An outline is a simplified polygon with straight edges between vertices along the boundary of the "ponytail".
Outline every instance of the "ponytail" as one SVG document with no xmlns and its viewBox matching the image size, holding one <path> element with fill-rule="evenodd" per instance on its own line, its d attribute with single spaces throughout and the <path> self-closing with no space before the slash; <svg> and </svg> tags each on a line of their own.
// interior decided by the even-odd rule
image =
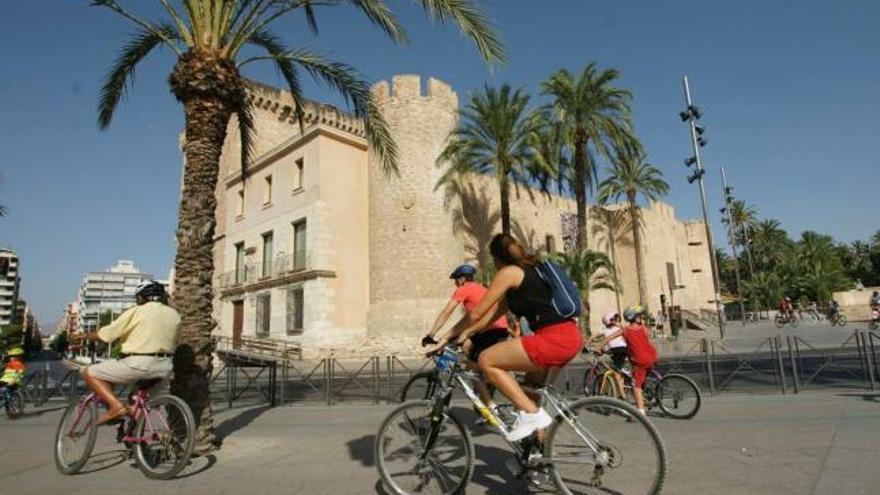
<svg viewBox="0 0 880 495">
<path fill-rule="evenodd" d="M 503 263 L 509 265 L 516 265 L 523 269 L 534 267 L 540 262 L 535 256 L 527 252 L 525 248 L 514 238 L 507 234 L 498 234 L 493 237 L 490 243 L 489 249 L 492 256 Z"/>
</svg>

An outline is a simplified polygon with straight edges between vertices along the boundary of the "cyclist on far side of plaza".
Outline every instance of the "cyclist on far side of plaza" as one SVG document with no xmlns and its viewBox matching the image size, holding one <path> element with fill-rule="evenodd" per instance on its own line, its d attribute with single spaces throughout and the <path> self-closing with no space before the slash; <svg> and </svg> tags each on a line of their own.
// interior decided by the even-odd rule
<svg viewBox="0 0 880 495">
<path fill-rule="evenodd" d="M 645 411 L 644 395 L 642 389 L 648 373 L 656 364 L 658 357 L 656 349 L 650 342 L 649 330 L 644 323 L 644 307 L 636 305 L 628 308 L 624 311 L 624 318 L 628 324 L 623 329 L 605 337 L 598 348 L 604 347 L 614 338 L 622 336 L 626 342 L 629 360 L 632 364 L 633 393 L 638 411 L 644 415 Z"/>
<path fill-rule="evenodd" d="M 463 264 L 456 268 L 449 277 L 453 282 L 456 288 L 450 300 L 437 317 L 430 331 L 422 340 L 422 347 L 438 342 L 433 338 L 446 323 L 456 308 L 461 304 L 467 312 L 471 312 L 483 298 L 488 290 L 474 279 L 477 270 L 471 265 Z M 480 354 L 486 349 L 497 343 L 506 340 L 509 336 L 507 316 L 502 315 L 486 330 L 473 335 L 463 344 L 462 348 L 470 361 L 476 366 Z M 492 410 L 496 407 L 486 386 L 482 381 L 475 381 L 474 385 L 479 394 L 482 401 Z"/>
<path fill-rule="evenodd" d="M 628 354 L 626 342 L 622 336 L 618 336 L 609 340 L 607 345 L 602 348 L 603 353 L 610 355 L 612 362 L 613 377 L 617 386 L 617 390 L 621 399 L 625 399 L 624 382 L 620 372 L 625 364 Z M 587 346 L 600 341 L 620 331 L 620 314 L 613 312 L 604 316 L 602 320 L 604 326 L 603 333 L 590 337 Z"/>
<path fill-rule="evenodd" d="M 180 317 L 176 311 L 167 305 L 167 295 L 163 284 L 155 281 L 146 281 L 139 285 L 135 291 L 137 305 L 125 311 L 111 324 L 100 329 L 96 334 L 89 334 L 89 340 L 100 340 L 109 344 L 117 340 L 121 341 L 121 359 L 112 359 L 88 366 L 82 373 L 84 380 L 89 387 L 108 406 L 108 411 L 98 418 L 97 424 L 102 424 L 121 418 L 130 411 L 113 393 L 113 385 L 134 383 L 140 380 L 158 379 L 167 380 L 172 374 L 172 357 L 178 340 Z"/>
<path fill-rule="evenodd" d="M 4 371 L 0 379 L 0 386 L 4 386 L 12 390 L 16 389 L 20 381 L 24 378 L 26 367 L 23 360 L 24 350 L 20 347 L 14 347 L 9 350 L 7 354 L 9 361 L 6 363 Z"/>
<path fill-rule="evenodd" d="M 880 292 L 876 291 L 873 291 L 870 301 L 870 306 L 873 311 L 877 311 L 880 307 Z"/>
<path fill-rule="evenodd" d="M 511 372 L 516 371 L 527 372 L 528 383 L 543 383 L 549 369 L 562 367 L 579 354 L 583 346 L 583 339 L 575 319 L 561 316 L 553 306 L 551 287 L 543 281 L 536 268 L 540 260 L 527 252 L 523 246 L 510 235 L 498 233 L 488 245 L 497 271 L 486 294 L 477 306 L 456 325 L 459 343 L 466 341 L 470 336 L 490 326 L 490 324 L 510 311 L 518 318 L 525 317 L 532 334 L 498 343 L 481 353 L 478 364 L 485 378 L 508 398 L 518 409 L 517 418 L 506 438 L 512 442 L 518 441 L 550 425 L 553 420 L 546 411 L 538 407 L 534 400 L 526 394 Z M 435 352 L 446 343 L 442 340 Z"/>
<path fill-rule="evenodd" d="M 836 300 L 832 299 L 829 304 L 828 308 L 827 317 L 829 321 L 833 319 L 839 312 L 839 304 Z"/>
<path fill-rule="evenodd" d="M 779 312 L 785 317 L 791 319 L 794 315 L 794 308 L 790 297 L 786 296 L 781 301 L 779 307 Z"/>
</svg>

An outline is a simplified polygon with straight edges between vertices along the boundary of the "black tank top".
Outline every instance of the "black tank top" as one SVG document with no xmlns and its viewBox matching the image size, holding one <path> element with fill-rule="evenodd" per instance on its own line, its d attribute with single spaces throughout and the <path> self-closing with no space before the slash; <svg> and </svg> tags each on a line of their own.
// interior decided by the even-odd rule
<svg viewBox="0 0 880 495">
<path fill-rule="evenodd" d="M 518 317 L 525 317 L 533 331 L 539 330 L 540 328 L 568 320 L 557 313 L 551 302 L 551 292 L 549 287 L 539 276 L 535 268 L 523 268 L 524 278 L 518 288 L 508 290 L 506 294 L 506 301 L 511 312 Z"/>
</svg>

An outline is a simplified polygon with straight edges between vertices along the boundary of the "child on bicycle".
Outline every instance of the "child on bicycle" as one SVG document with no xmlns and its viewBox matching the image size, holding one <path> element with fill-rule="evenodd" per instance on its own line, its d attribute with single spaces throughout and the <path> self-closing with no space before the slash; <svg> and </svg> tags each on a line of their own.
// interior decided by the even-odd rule
<svg viewBox="0 0 880 495">
<path fill-rule="evenodd" d="M 16 389 L 19 383 L 25 375 L 26 367 L 22 359 L 24 352 L 21 347 L 14 347 L 8 351 L 9 362 L 6 364 L 4 372 L 0 380 L 0 386 L 4 386 L 12 390 Z"/>
<path fill-rule="evenodd" d="M 642 389 L 648 373 L 655 365 L 658 357 L 656 350 L 649 340 L 649 330 L 644 324 L 643 318 L 644 308 L 637 305 L 627 308 L 624 312 L 624 318 L 629 324 L 625 328 L 605 337 L 597 348 L 602 348 L 614 338 L 622 336 L 626 342 L 629 359 L 632 365 L 633 393 L 637 409 L 641 414 L 645 414 L 645 408 L 644 397 Z"/>
<path fill-rule="evenodd" d="M 628 356 L 627 345 L 622 335 L 609 339 L 609 343 L 602 348 L 602 352 L 610 356 L 612 361 L 612 365 L 613 377 L 617 386 L 617 390 L 620 398 L 625 400 L 624 384 L 621 372 Z M 604 316 L 602 320 L 604 326 L 603 333 L 590 337 L 588 344 L 589 345 L 604 339 L 620 331 L 620 314 L 613 312 Z"/>
</svg>

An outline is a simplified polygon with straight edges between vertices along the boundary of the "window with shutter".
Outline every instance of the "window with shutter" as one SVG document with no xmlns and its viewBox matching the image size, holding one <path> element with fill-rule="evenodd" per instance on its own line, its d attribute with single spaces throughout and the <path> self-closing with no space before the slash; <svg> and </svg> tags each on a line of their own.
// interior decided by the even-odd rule
<svg viewBox="0 0 880 495">
<path fill-rule="evenodd" d="M 286 322 L 287 332 L 289 335 L 300 334 L 303 330 L 303 310 L 304 308 L 303 287 L 289 288 L 287 293 Z"/>
</svg>

